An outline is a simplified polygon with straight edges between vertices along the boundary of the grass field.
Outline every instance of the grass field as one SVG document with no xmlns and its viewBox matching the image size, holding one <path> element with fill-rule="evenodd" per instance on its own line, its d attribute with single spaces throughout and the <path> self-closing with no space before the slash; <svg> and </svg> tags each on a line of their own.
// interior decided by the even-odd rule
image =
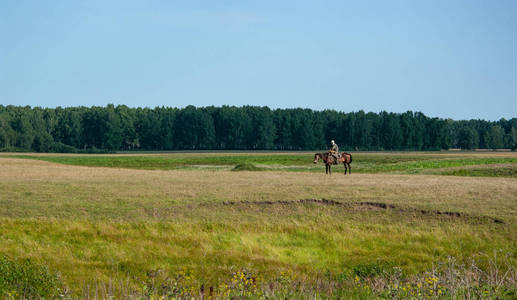
<svg viewBox="0 0 517 300">
<path fill-rule="evenodd" d="M 312 164 L 313 153 L 305 152 L 251 153 L 226 153 L 185 153 L 153 154 L 143 155 L 139 154 L 101 155 L 59 155 L 51 154 L 29 155 L 11 155 L 15 158 L 27 158 L 77 166 L 106 167 L 153 170 L 205 169 L 220 170 L 228 170 L 239 164 L 246 163 L 252 164 L 263 170 L 280 171 L 292 171 L 301 172 L 306 171 L 321 172 L 321 165 Z M 458 172 L 461 168 L 471 166 L 482 166 L 498 164 L 508 164 L 502 173 L 499 165 L 494 173 L 485 168 L 485 172 L 469 172 L 468 176 L 476 176 L 474 174 L 481 174 L 478 176 L 516 177 L 517 155 L 508 152 L 492 153 L 456 153 L 444 152 L 414 153 L 394 152 L 392 153 L 358 153 L 353 155 L 353 166 L 354 172 L 365 173 L 404 173 L 408 174 L 425 173 L 431 173 L 435 170 L 439 170 L 444 175 L 453 168 L 456 176 L 468 173 Z M 343 171 L 343 166 L 335 166 L 334 170 Z"/>
<path fill-rule="evenodd" d="M 0 255 L 17 264 L 29 259 L 32 265 L 47 267 L 50 274 L 58 274 L 58 279 L 71 296 L 82 297 L 164 294 L 187 297 L 213 294 L 217 297 L 248 296 L 253 298 L 262 296 L 305 298 L 310 296 L 364 298 L 392 297 L 439 298 L 445 294 L 460 298 L 470 293 L 488 298 L 499 295 L 509 297 L 515 292 L 517 249 L 517 153 L 494 153 L 410 152 L 406 153 L 354 153 L 351 176 L 342 176 L 343 166 L 336 166 L 334 175 L 326 177 L 322 164 L 312 165 L 312 153 L 176 153 L 104 155 L 8 154 L 0 156 Z M 231 171 L 236 164 L 253 164 L 259 171 Z M 459 279 L 451 281 L 453 270 Z"/>
</svg>

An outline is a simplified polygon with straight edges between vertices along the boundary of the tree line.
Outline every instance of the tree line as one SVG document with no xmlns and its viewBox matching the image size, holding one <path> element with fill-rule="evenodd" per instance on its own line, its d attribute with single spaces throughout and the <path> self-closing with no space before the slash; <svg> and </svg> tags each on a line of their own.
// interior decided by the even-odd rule
<svg viewBox="0 0 517 300">
<path fill-rule="evenodd" d="M 0 106 L 0 150 L 7 151 L 64 152 L 95 152 L 129 150 L 311 150 L 328 148 L 330 139 L 334 139 L 343 150 L 436 150 L 454 148 L 468 149 L 485 148 L 491 149 L 508 148 L 515 150 L 517 146 L 517 118 L 496 121 L 476 120 L 455 120 L 428 117 L 420 112 L 391 113 L 383 111 L 378 113 L 360 111 L 346 113 L 333 110 L 316 111 L 309 109 L 271 109 L 267 107 L 247 106 L 198 107 L 190 106 L 183 108 L 160 107 L 152 108 L 131 108 L 124 105 L 115 106 L 111 104 L 104 107 L 90 107 L 46 108 L 23 106 Z"/>
</svg>

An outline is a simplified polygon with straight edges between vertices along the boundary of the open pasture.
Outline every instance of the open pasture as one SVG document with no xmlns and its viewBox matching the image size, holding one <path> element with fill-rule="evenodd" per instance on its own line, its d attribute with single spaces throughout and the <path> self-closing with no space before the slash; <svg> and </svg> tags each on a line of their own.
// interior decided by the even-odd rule
<svg viewBox="0 0 517 300">
<path fill-rule="evenodd" d="M 57 274 L 73 296 L 84 297 L 98 287 L 119 296 L 151 289 L 162 283 L 182 287 L 181 293 L 197 297 L 213 288 L 213 294 L 223 297 L 238 293 L 256 296 L 268 294 L 299 296 L 318 293 L 325 296 L 378 297 L 387 288 L 375 282 L 389 282 L 393 276 L 408 283 L 408 288 L 396 292 L 421 294 L 420 280 L 441 262 L 448 262 L 452 257 L 458 265 L 475 262 L 485 272 L 497 264 L 499 272 L 508 272 L 499 289 L 487 286 L 488 295 L 506 293 L 508 284 L 514 277 L 517 254 L 517 155 L 513 153 L 430 153 L 353 153 L 352 175 L 342 176 L 343 166 L 334 166 L 334 176 L 325 176 L 323 165 L 312 165 L 312 153 L 171 153 L 103 155 L 9 154 L 0 156 L 0 254 L 17 261 L 27 258 Z M 255 164 L 261 171 L 231 171 L 235 165 L 244 162 Z M 439 293 L 437 285 L 432 292 Z"/>
<path fill-rule="evenodd" d="M 27 158 L 70 165 L 155 170 L 205 169 L 220 170 L 228 170 L 241 163 L 251 163 L 264 170 L 277 171 L 292 171 L 301 172 L 308 171 L 321 172 L 321 164 L 317 165 L 311 164 L 314 152 L 189 152 L 158 153 L 149 154 L 80 155 L 75 154 L 61 155 L 52 154 L 10 155 L 16 158 Z M 496 164 L 504 164 L 506 172 L 488 171 L 481 174 L 488 176 L 516 177 L 515 172 L 517 165 L 517 155 L 513 152 L 361 152 L 353 154 L 353 172 L 370 173 L 441 174 L 446 175 L 451 171 L 455 171 L 454 175 L 468 175 L 476 173 L 466 173 L 456 171 L 480 166 L 485 170 L 491 167 L 502 169 Z M 334 171 L 342 171 L 343 166 L 334 166 Z"/>
</svg>

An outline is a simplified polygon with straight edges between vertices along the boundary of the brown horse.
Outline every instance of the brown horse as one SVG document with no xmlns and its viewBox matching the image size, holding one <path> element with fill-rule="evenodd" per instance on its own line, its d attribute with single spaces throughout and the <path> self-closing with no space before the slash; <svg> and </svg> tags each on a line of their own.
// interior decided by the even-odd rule
<svg viewBox="0 0 517 300">
<path fill-rule="evenodd" d="M 350 173 L 351 175 L 351 168 L 350 164 L 352 163 L 352 155 L 349 153 L 344 152 L 344 153 L 339 154 L 338 157 L 337 162 L 334 156 L 332 156 L 329 152 L 326 152 L 322 153 L 315 153 L 313 163 L 316 164 L 319 160 L 320 158 L 325 163 L 326 169 L 326 174 L 332 175 L 331 174 L 331 165 L 336 165 L 339 163 L 343 163 L 345 170 L 344 174 L 346 175 L 348 170 L 349 175 Z"/>
</svg>

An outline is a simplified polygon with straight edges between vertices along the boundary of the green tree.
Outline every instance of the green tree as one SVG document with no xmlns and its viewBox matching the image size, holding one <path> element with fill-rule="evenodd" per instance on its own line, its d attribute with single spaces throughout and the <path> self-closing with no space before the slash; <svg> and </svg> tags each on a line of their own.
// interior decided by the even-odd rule
<svg viewBox="0 0 517 300">
<path fill-rule="evenodd" d="M 485 132 L 485 138 L 486 146 L 493 150 L 504 147 L 504 131 L 501 126 L 497 125 L 493 125 L 495 126 L 491 126 L 489 130 Z"/>
<path fill-rule="evenodd" d="M 176 129 L 175 142 L 180 149 L 189 149 L 193 150 L 200 149 L 211 149 L 215 143 L 215 130 L 213 120 L 210 114 L 191 105 L 179 111 L 174 123 L 175 131 Z"/>
<path fill-rule="evenodd" d="M 0 109 L 0 148 L 9 148 L 13 146 L 14 146 L 16 133 L 11 127 L 10 124 L 10 117 L 8 113 L 6 112 L 2 112 Z"/>
<path fill-rule="evenodd" d="M 426 134 L 425 132 L 427 144 L 425 146 L 426 149 L 431 150 L 448 149 L 450 144 L 450 139 L 448 135 L 448 127 L 445 121 L 438 118 L 428 119 L 426 126 Z"/>
<path fill-rule="evenodd" d="M 167 150 L 171 150 L 175 148 L 174 141 L 174 134 L 175 132 L 174 123 L 176 116 L 176 109 L 170 108 L 165 108 L 163 107 L 160 109 L 161 113 L 161 124 L 160 128 L 161 144 L 162 149 Z"/>
<path fill-rule="evenodd" d="M 293 143 L 294 149 L 299 150 L 311 150 L 316 148 L 322 144 L 325 145 L 325 142 L 322 141 L 324 135 L 321 123 L 318 122 L 313 111 L 309 109 L 295 109 L 291 119 L 291 134 L 294 139 Z"/>
<path fill-rule="evenodd" d="M 459 130 L 458 135 L 458 146 L 463 149 L 474 149 L 478 147 L 479 139 L 477 131 L 473 129 L 474 128 L 468 126 L 464 126 Z"/>
<path fill-rule="evenodd" d="M 273 115 L 271 111 L 268 107 L 253 107 L 250 106 L 246 107 L 247 113 L 251 120 L 251 129 L 246 149 L 273 149 L 276 135 L 276 129 L 274 125 L 273 119 Z"/>
<path fill-rule="evenodd" d="M 135 144 L 145 150 L 159 150 L 161 145 L 162 137 L 160 136 L 161 132 L 161 120 L 159 112 L 155 109 L 143 108 L 138 108 L 136 114 L 135 120 L 136 138 Z"/>
<path fill-rule="evenodd" d="M 29 150 L 31 149 L 35 137 L 33 128 L 32 127 L 29 114 L 30 109 L 29 107 L 25 107 L 16 110 L 14 118 L 12 119 L 11 126 L 16 133 L 16 137 L 15 146 L 21 148 Z"/>
<path fill-rule="evenodd" d="M 427 131 L 426 128 L 428 117 L 426 117 L 423 113 L 419 112 L 415 112 L 413 116 L 414 118 L 412 122 L 413 123 L 412 136 L 412 146 L 411 148 L 415 150 L 423 150 L 425 146 L 426 136 Z"/>
<path fill-rule="evenodd" d="M 274 118 L 274 122 L 277 134 L 275 142 L 276 148 L 282 150 L 290 150 L 294 149 L 294 139 L 292 127 L 293 122 L 292 121 L 292 110 L 284 110 L 276 109 L 273 114 Z"/>
<path fill-rule="evenodd" d="M 344 149 L 354 149 L 357 144 L 354 136 L 354 132 L 356 127 L 356 118 L 354 112 L 349 114 L 343 114 L 334 122 L 339 123 L 338 128 L 338 136 L 339 136 Z M 326 137 L 325 141 L 332 139 L 332 135 L 328 134 Z"/>
<path fill-rule="evenodd" d="M 507 136 L 508 136 L 507 140 L 508 140 L 507 144 L 509 149 L 510 148 L 513 152 L 514 151 L 517 149 L 517 128 L 515 127 L 511 127 L 511 129 Z"/>
<path fill-rule="evenodd" d="M 123 131 L 121 125 L 121 121 L 120 114 L 115 112 L 115 108 L 113 104 L 109 104 L 103 111 L 103 123 L 102 144 L 102 148 L 110 150 L 118 150 L 121 148 L 123 139 Z"/>
<path fill-rule="evenodd" d="M 81 140 L 82 148 L 97 148 L 101 149 L 104 147 L 103 142 L 103 134 L 105 130 L 105 124 L 104 119 L 102 115 L 102 107 L 95 107 L 95 106 L 85 110 L 81 123 Z"/>
<path fill-rule="evenodd" d="M 342 148 L 373 150 L 385 149 L 390 150 L 409 149 L 413 150 L 446 149 L 452 146 L 467 149 L 482 147 L 496 148 L 507 147 L 515 150 L 517 142 L 517 118 L 492 122 L 482 120 L 456 121 L 449 119 L 429 118 L 422 113 L 409 111 L 402 114 L 383 112 L 378 113 L 360 111 L 345 113 L 332 110 L 316 111 L 308 109 L 281 109 L 271 110 L 267 107 L 246 106 L 242 107 L 231 106 L 198 108 L 191 106 L 181 109 L 167 107 L 145 108 L 132 108 L 122 105 L 116 107 L 111 104 L 105 107 L 79 107 L 48 109 L 0 105 L 0 148 L 15 147 L 42 152 L 75 150 L 67 145 L 79 148 L 94 148 L 115 150 L 124 149 L 128 150 L 137 149 L 153 150 L 176 149 L 261 149 L 302 150 L 327 148 L 330 139 L 335 139 Z"/>
<path fill-rule="evenodd" d="M 53 137 L 54 141 L 58 142 L 78 148 L 82 148 L 84 145 L 81 140 L 82 134 L 82 129 L 81 125 L 82 121 L 82 113 L 84 110 L 84 108 L 70 108 L 64 109 L 60 107 L 57 107 L 54 112 L 55 118 L 53 127 L 51 133 Z"/>
<path fill-rule="evenodd" d="M 352 142 L 350 138 L 342 132 L 342 128 L 344 127 L 344 122 L 349 120 L 345 118 L 336 111 L 334 110 L 326 110 L 317 115 L 318 122 L 322 124 L 324 135 L 323 139 L 323 143 L 326 147 L 330 140 L 336 140 L 338 144 L 342 147 L 348 146 Z M 350 127 L 349 123 L 345 125 L 345 126 Z"/>
<path fill-rule="evenodd" d="M 246 149 L 251 148 L 254 138 L 252 119 L 248 113 L 249 108 L 240 108 L 233 106 L 224 106 L 219 109 L 214 121 L 214 128 L 217 132 L 216 136 L 219 146 L 223 149 Z"/>
<path fill-rule="evenodd" d="M 135 126 L 136 118 L 136 110 L 128 107 L 124 105 L 120 105 L 115 108 L 115 112 L 119 117 L 120 121 L 121 137 L 122 137 L 120 149 L 128 150 L 132 150 L 137 149 L 139 145 Z"/>
<path fill-rule="evenodd" d="M 51 149 L 54 142 L 53 138 L 49 132 L 48 133 L 49 126 L 47 122 L 48 120 L 47 114 L 44 109 L 39 108 L 35 108 L 30 112 L 26 112 L 30 115 L 32 129 L 34 137 L 31 149 L 38 152 L 49 152 Z"/>
<path fill-rule="evenodd" d="M 402 131 L 400 126 L 399 119 L 396 114 L 390 113 L 384 111 L 380 114 L 382 119 L 381 138 L 383 148 L 390 150 L 397 150 L 401 148 L 403 138 Z"/>
</svg>

